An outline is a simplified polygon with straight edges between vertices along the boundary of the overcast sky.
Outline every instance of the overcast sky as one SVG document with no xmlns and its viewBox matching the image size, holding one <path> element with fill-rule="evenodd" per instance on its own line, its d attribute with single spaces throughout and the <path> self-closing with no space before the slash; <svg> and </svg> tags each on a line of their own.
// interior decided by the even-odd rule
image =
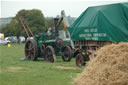
<svg viewBox="0 0 128 85">
<path fill-rule="evenodd" d="M 106 4 L 118 3 L 123 2 L 128 2 L 128 0 L 0 0 L 0 18 L 3 17 L 1 18 L 10 17 L 14 17 L 19 10 L 24 9 L 38 9 L 42 11 L 45 17 L 49 17 L 53 16 L 54 17 L 59 14 L 61 10 L 65 10 L 66 14 L 67 15 L 74 16 L 72 17 L 77 17 L 89 6 L 103 5 Z"/>
</svg>

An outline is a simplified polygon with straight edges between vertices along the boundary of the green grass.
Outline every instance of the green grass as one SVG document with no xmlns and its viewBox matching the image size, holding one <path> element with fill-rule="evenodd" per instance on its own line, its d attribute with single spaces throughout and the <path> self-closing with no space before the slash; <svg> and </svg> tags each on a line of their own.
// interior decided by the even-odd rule
<svg viewBox="0 0 128 85">
<path fill-rule="evenodd" d="M 24 44 L 20 45 L 16 44 L 14 44 L 9 48 L 8 49 L 7 45 L 1 46 L 0 44 L 0 85 L 72 85 L 72 79 L 79 73 L 83 70 L 83 68 L 71 69 L 64 69 L 56 68 L 57 66 L 72 67 L 76 67 L 75 63 L 75 59 L 73 58 L 71 62 L 63 62 L 60 56 L 57 57 L 57 62 L 55 63 L 51 63 L 43 61 L 22 61 L 19 59 L 24 58 Z"/>
</svg>

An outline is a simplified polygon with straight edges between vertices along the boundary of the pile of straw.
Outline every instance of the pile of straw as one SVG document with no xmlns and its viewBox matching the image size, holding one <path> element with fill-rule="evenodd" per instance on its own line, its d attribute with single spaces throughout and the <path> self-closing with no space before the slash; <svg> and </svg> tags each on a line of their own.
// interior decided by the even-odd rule
<svg viewBox="0 0 128 85">
<path fill-rule="evenodd" d="M 89 63 L 87 67 L 85 67 L 84 71 L 77 76 L 77 78 L 75 78 L 73 83 L 75 84 L 73 85 L 128 85 L 128 43 L 122 43 L 118 44 L 114 44 L 106 46 L 103 47 L 99 49 L 96 53 L 96 57 L 91 61 Z"/>
</svg>

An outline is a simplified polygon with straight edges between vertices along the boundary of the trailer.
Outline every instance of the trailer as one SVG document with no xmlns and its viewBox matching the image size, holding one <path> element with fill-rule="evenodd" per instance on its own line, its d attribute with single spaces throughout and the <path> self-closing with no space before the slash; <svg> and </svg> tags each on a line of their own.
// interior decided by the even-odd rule
<svg viewBox="0 0 128 85">
<path fill-rule="evenodd" d="M 117 3 L 119 4 L 114 4 L 98 6 L 88 7 L 77 19 L 73 24 L 68 27 L 68 30 L 70 34 L 70 36 L 74 44 L 73 56 L 76 58 L 76 65 L 79 66 L 84 66 L 86 63 L 86 61 L 89 61 L 91 57 L 95 57 L 95 51 L 99 49 L 101 47 L 105 45 L 108 45 L 114 43 L 124 42 L 128 42 L 128 3 Z"/>
</svg>

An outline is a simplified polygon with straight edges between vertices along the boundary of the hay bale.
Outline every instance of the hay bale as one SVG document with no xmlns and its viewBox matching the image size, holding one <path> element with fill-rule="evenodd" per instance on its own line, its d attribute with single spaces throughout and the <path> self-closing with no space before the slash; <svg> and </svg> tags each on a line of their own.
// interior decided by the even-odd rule
<svg viewBox="0 0 128 85">
<path fill-rule="evenodd" d="M 121 43 L 119 44 L 114 44 L 105 46 L 101 48 L 96 52 L 97 56 L 91 61 L 90 62 L 87 67 L 86 66 L 82 73 L 79 74 L 75 80 L 74 78 L 74 85 L 128 85 L 128 43 Z"/>
</svg>

